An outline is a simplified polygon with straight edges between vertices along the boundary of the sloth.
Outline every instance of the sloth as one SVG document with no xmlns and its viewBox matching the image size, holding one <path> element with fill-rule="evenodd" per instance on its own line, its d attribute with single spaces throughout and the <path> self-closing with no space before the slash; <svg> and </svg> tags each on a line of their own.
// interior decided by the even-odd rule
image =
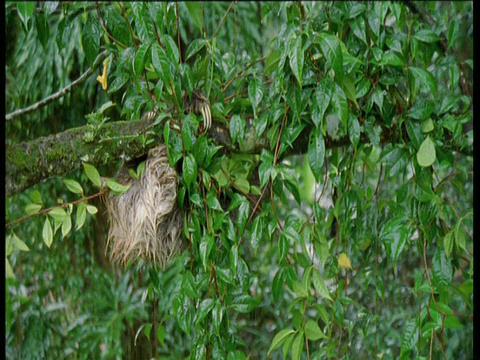
<svg viewBox="0 0 480 360">
<path fill-rule="evenodd" d="M 211 127 L 212 123 L 212 120 L 210 106 L 208 98 L 199 90 L 196 89 L 192 91 L 191 99 L 186 91 L 183 98 L 183 107 L 186 112 L 193 113 L 198 115 L 201 114 L 203 118 L 203 123 L 204 131 L 208 131 Z"/>
<path fill-rule="evenodd" d="M 128 173 L 128 168 L 124 165 L 117 176 L 118 181 L 131 187 L 124 193 L 119 195 L 108 194 L 105 199 L 110 228 L 108 234 L 107 247 L 111 260 L 115 263 L 125 265 L 131 262 L 142 261 L 164 268 L 171 258 L 186 248 L 186 244 L 181 236 L 183 225 L 183 213 L 177 206 L 178 175 L 175 169 L 170 166 L 166 154 L 166 148 L 163 144 L 150 150 L 146 162 L 144 171 L 138 180 L 131 178 Z"/>
<path fill-rule="evenodd" d="M 131 185 L 125 193 L 118 195 L 110 194 L 106 195 L 105 201 L 109 223 L 107 247 L 112 262 L 125 265 L 132 262 L 139 261 L 150 263 L 163 268 L 173 256 L 184 250 L 187 245 L 181 237 L 184 215 L 177 205 L 178 173 L 169 163 L 166 153 L 166 146 L 162 144 L 149 151 L 144 170 L 139 179 L 134 179 L 129 175 L 127 163 L 123 165 L 116 177 L 117 181 L 125 185 Z M 193 90 L 191 99 L 186 92 L 183 99 L 183 107 L 186 112 L 192 112 L 203 116 L 203 130 L 207 131 L 211 126 L 212 122 L 209 100 L 200 90 Z M 156 115 L 156 110 L 143 115 L 143 119 L 149 118 Z"/>
</svg>

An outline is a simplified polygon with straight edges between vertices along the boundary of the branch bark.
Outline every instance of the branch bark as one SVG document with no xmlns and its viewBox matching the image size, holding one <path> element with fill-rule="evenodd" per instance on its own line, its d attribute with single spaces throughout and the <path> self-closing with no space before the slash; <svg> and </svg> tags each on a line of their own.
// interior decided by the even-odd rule
<svg viewBox="0 0 480 360">
<path fill-rule="evenodd" d="M 61 133 L 6 147 L 6 196 L 10 197 L 42 181 L 55 176 L 62 176 L 82 168 L 82 160 L 97 167 L 105 165 L 119 159 L 129 159 L 139 157 L 146 154 L 148 150 L 158 145 L 163 139 L 153 131 L 155 124 L 155 118 L 147 118 L 137 121 L 120 121 L 108 123 L 96 130 L 89 125 L 68 130 Z M 258 154 L 264 149 L 270 149 L 270 141 L 264 136 L 258 140 L 255 135 L 253 125 L 248 129 L 241 148 L 232 143 L 229 132 L 228 125 L 221 123 L 214 123 L 207 135 L 223 148 L 224 152 L 236 152 Z M 308 150 L 311 127 L 306 127 L 293 143 L 281 156 L 305 154 Z M 348 136 L 337 138 L 325 137 L 325 144 L 326 149 L 350 145 L 350 140 Z M 384 129 L 380 139 L 382 144 L 390 141 L 393 137 L 395 129 Z M 360 143 L 366 143 L 370 141 L 368 134 L 361 133 Z M 94 138 L 88 143 L 85 139 L 85 134 L 94 132 Z M 471 156 L 471 149 L 461 149 L 462 153 L 467 156 Z M 154 141 L 145 144 L 145 136 L 150 136 Z"/>
<path fill-rule="evenodd" d="M 129 156 L 134 157 L 143 155 L 151 146 L 145 145 L 141 136 L 151 130 L 155 120 L 151 119 L 147 121 L 126 122 L 122 121 L 104 124 L 97 132 L 89 125 L 68 130 L 61 133 L 6 147 L 6 178 L 5 188 L 7 197 L 19 193 L 43 180 L 56 176 L 60 176 L 82 168 L 82 160 L 97 166 L 101 166 L 116 159 Z M 89 132 L 95 134 L 92 142 L 85 142 L 84 135 Z"/>
</svg>

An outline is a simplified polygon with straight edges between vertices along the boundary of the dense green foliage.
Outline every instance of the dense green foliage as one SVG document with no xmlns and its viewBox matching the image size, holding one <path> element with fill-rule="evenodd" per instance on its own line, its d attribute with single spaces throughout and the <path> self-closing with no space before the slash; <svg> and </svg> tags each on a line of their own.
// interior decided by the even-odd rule
<svg viewBox="0 0 480 360">
<path fill-rule="evenodd" d="M 132 263 L 126 269 L 112 266 L 105 254 L 107 226 L 103 205 L 95 195 L 102 186 L 100 176 L 113 177 L 123 159 L 112 159 L 111 165 L 97 168 L 88 164 L 88 154 L 78 154 L 85 162 L 83 170 L 48 180 L 6 199 L 6 358 L 266 359 L 473 359 L 473 207 L 472 56 L 473 2 L 404 3 L 400 2 L 181 2 L 177 3 L 57 2 L 6 2 L 6 114 L 34 104 L 77 80 L 105 50 L 106 56 L 93 73 L 64 96 L 31 112 L 6 120 L 6 146 L 86 125 L 101 127 L 105 121 L 138 120 L 144 112 L 159 107 L 159 120 L 145 139 L 145 152 L 159 136 L 167 144 L 169 161 L 180 170 L 178 203 L 187 215 L 182 234 L 190 245 L 164 269 Z M 182 95 L 201 88 L 210 100 L 214 123 L 229 132 L 228 144 L 199 129 L 201 117 L 182 113 Z M 93 151 L 103 151 L 101 139 L 86 134 Z M 258 151 L 245 151 L 252 142 L 262 144 Z M 107 187 L 122 191 L 112 180 Z"/>
</svg>

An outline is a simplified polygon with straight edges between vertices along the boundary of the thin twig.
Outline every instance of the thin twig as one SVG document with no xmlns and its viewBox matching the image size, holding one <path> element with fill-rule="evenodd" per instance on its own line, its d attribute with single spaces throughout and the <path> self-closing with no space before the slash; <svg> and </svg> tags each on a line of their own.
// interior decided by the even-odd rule
<svg viewBox="0 0 480 360">
<path fill-rule="evenodd" d="M 30 218 L 47 214 L 54 209 L 61 208 L 66 208 L 70 205 L 76 205 L 83 202 L 99 197 L 105 194 L 109 191 L 109 187 L 105 187 L 98 192 L 92 195 L 87 196 L 69 203 L 63 203 L 63 204 L 43 209 L 35 213 L 27 215 L 21 218 L 15 220 L 5 225 L 6 228 L 11 228 L 17 224 L 21 223 L 25 221 Z"/>
<path fill-rule="evenodd" d="M 108 54 L 106 50 L 98 55 L 93 64 L 87 71 L 69 85 L 55 93 L 44 99 L 28 107 L 23 109 L 19 109 L 11 113 L 6 115 L 6 120 L 8 121 L 13 119 L 18 116 L 27 114 L 39 109 L 39 108 L 48 104 L 64 96 L 79 84 L 92 74 L 95 69 Z"/>
<path fill-rule="evenodd" d="M 232 78 L 224 85 L 223 84 L 222 88 L 223 93 L 238 77 L 242 76 L 245 71 L 257 63 L 263 61 L 268 58 L 268 55 L 261 58 L 257 59 L 248 65 L 243 69 L 241 70 Z"/>
<path fill-rule="evenodd" d="M 232 2 L 227 10 L 218 27 L 213 37 L 214 38 L 216 38 L 220 30 L 223 25 L 223 24 L 226 19 L 226 18 L 233 7 L 234 4 L 235 6 L 236 1 L 232 1 Z"/>
</svg>

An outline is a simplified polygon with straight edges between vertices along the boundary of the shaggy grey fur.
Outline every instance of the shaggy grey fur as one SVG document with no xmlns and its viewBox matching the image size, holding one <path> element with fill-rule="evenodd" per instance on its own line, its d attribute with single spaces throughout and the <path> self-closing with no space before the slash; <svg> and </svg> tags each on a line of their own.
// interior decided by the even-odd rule
<svg viewBox="0 0 480 360">
<path fill-rule="evenodd" d="M 139 180 L 135 180 L 125 175 L 128 170 L 123 168 L 123 183 L 131 185 L 127 192 L 119 195 L 109 194 L 106 199 L 106 203 L 110 226 L 107 247 L 110 251 L 110 257 L 113 262 L 125 265 L 138 260 L 164 267 L 171 257 L 185 249 L 185 244 L 182 240 L 181 235 L 183 224 L 183 213 L 178 209 L 176 197 L 177 196 L 178 176 L 174 168 L 170 166 L 167 158 L 165 144 L 150 150 L 146 162 L 144 171 Z M 119 183 L 122 178 L 118 178 Z"/>
</svg>

